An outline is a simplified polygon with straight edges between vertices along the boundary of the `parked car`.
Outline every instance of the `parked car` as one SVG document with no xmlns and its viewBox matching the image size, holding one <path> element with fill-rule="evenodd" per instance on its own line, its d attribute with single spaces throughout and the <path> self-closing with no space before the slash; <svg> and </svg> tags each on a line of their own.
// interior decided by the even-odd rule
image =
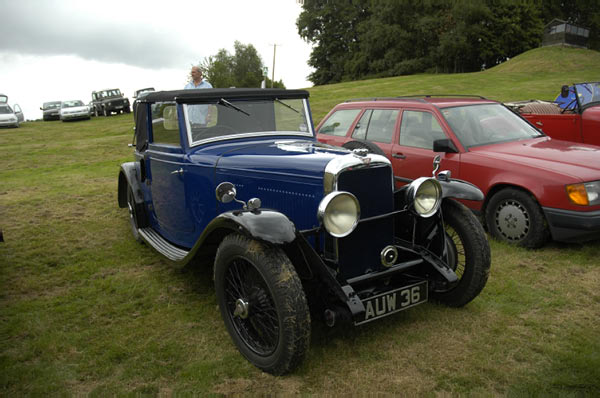
<svg viewBox="0 0 600 398">
<path fill-rule="evenodd" d="M 118 206 L 128 209 L 133 236 L 179 265 L 209 261 L 213 262 L 216 297 L 226 328 L 239 351 L 254 365 L 269 373 L 282 374 L 293 370 L 302 360 L 310 342 L 311 319 L 320 319 L 330 326 L 346 322 L 360 325 L 417 305 L 431 299 L 459 308 L 480 294 L 487 281 L 490 265 L 490 249 L 482 226 L 468 209 L 450 197 L 461 197 L 473 200 L 484 198 L 480 190 L 470 184 L 450 179 L 445 171 L 433 177 L 422 177 L 395 191 L 391 164 L 387 158 L 360 149 L 352 151 L 321 144 L 316 140 L 306 91 L 271 89 L 206 89 L 156 92 L 148 94 L 138 105 L 134 139 L 134 160 L 121 165 L 118 180 Z"/>
<path fill-rule="evenodd" d="M 132 106 L 134 118 L 135 120 L 136 114 L 136 109 L 137 105 L 141 99 L 145 97 L 148 94 L 155 91 L 156 90 L 152 87 L 147 87 L 149 88 L 139 89 L 141 90 L 136 90 L 133 97 L 134 99 Z"/>
<path fill-rule="evenodd" d="M 54 120 L 60 120 L 60 115 L 61 101 L 52 101 L 50 102 L 45 102 L 41 108 L 39 109 L 43 111 L 43 121 Z"/>
<path fill-rule="evenodd" d="M 128 99 L 123 96 L 119 89 L 105 89 L 107 90 L 96 91 L 92 92 L 92 96 L 93 112 L 95 116 L 103 115 L 104 116 L 109 116 L 113 113 L 130 113 L 130 104 Z"/>
<path fill-rule="evenodd" d="M 19 117 L 15 111 L 6 103 L 0 103 L 0 127 L 15 127 L 15 128 L 19 127 Z M 22 112 L 21 115 L 22 117 Z"/>
<path fill-rule="evenodd" d="M 62 101 L 59 113 L 60 120 L 64 122 L 72 120 L 90 119 L 90 111 L 89 107 L 79 100 L 72 100 L 68 101 Z"/>
<path fill-rule="evenodd" d="M 420 96 L 413 97 L 349 101 L 335 106 L 317 127 L 318 139 L 325 143 L 352 148 L 365 147 L 373 152 L 385 155 L 392 163 L 397 186 L 412 182 L 428 170 L 434 156 L 442 154 L 442 168 L 451 171 L 452 176 L 472 183 L 479 187 L 486 196 L 483 202 L 463 202 L 481 216 L 492 237 L 527 247 L 541 247 L 550 237 L 558 241 L 577 242 L 600 237 L 600 147 L 555 140 L 547 136 L 500 103 L 479 97 L 442 97 Z"/>
<path fill-rule="evenodd" d="M 561 92 L 553 102 L 536 100 L 507 103 L 505 104 L 518 112 L 546 134 L 554 138 L 569 141 L 591 144 L 600 146 L 600 82 L 576 83 L 570 87 L 566 85 L 562 87 Z"/>
</svg>

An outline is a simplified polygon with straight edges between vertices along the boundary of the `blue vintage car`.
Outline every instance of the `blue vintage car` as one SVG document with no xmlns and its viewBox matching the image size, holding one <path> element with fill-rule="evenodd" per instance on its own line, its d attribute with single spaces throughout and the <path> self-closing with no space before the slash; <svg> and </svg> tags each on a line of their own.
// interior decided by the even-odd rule
<svg viewBox="0 0 600 398">
<path fill-rule="evenodd" d="M 423 177 L 395 191 L 391 164 L 386 158 L 361 148 L 351 151 L 317 142 L 306 91 L 269 89 L 206 89 L 196 90 L 153 92 L 140 100 L 136 114 L 134 161 L 121 165 L 118 181 L 119 207 L 128 208 L 134 237 L 148 244 L 177 265 L 198 264 L 203 259 L 213 261 L 216 295 L 225 325 L 239 351 L 258 368 L 275 375 L 293 370 L 302 360 L 310 341 L 311 319 L 324 321 L 329 327 L 339 323 L 363 324 L 431 300 L 458 307 L 467 304 L 483 290 L 490 270 L 490 248 L 480 223 L 466 207 L 449 197 L 467 200 L 482 200 L 482 191 L 467 183 L 450 179 L 449 172 L 434 172 L 434 177 Z"/>
</svg>

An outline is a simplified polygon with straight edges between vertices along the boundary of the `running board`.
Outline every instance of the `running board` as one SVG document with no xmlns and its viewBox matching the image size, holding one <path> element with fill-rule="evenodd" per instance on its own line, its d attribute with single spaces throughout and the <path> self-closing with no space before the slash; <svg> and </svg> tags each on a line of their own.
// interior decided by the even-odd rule
<svg viewBox="0 0 600 398">
<path fill-rule="evenodd" d="M 185 258 L 189 252 L 181 249 L 173 245 L 167 241 L 154 230 L 150 227 L 138 229 L 140 236 L 151 246 L 160 253 L 169 259 L 173 261 L 179 262 Z"/>
</svg>

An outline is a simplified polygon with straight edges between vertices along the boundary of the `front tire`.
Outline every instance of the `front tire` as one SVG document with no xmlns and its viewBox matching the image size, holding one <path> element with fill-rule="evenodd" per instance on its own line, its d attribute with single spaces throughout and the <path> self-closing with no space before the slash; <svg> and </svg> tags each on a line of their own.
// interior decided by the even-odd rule
<svg viewBox="0 0 600 398">
<path fill-rule="evenodd" d="M 515 244 L 528 248 L 538 248 L 544 245 L 547 241 L 550 235 L 545 218 L 540 207 L 533 197 L 524 191 L 512 188 L 506 188 L 495 194 L 490 200 L 486 208 L 486 222 L 488 230 L 493 237 L 497 239 L 508 243 Z"/>
<path fill-rule="evenodd" d="M 458 282 L 448 290 L 431 292 L 433 299 L 452 307 L 462 307 L 477 297 L 485 286 L 488 278 L 491 264 L 491 250 L 484 230 L 481 224 L 472 212 L 464 205 L 454 200 L 446 199 L 442 205 L 442 211 L 446 231 L 447 257 L 448 263 L 458 277 Z"/>
<path fill-rule="evenodd" d="M 254 365 L 265 372 L 277 375 L 288 373 L 300 364 L 308 348 L 310 339 L 310 319 L 307 301 L 299 278 L 291 262 L 282 250 L 237 234 L 231 234 L 224 238 L 217 251 L 214 267 L 216 296 L 225 325 L 238 350 Z"/>
</svg>

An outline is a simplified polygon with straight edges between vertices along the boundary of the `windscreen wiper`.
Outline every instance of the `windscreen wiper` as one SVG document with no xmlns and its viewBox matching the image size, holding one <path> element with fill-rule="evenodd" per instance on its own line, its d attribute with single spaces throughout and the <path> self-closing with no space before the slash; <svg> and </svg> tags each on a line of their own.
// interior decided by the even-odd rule
<svg viewBox="0 0 600 398">
<path fill-rule="evenodd" d="M 281 104 L 297 113 L 301 113 L 299 111 L 290 105 L 276 98 L 275 97 L 275 101 Z"/>
<path fill-rule="evenodd" d="M 244 114 L 248 116 L 250 116 L 250 114 L 238 107 L 229 102 L 222 98 L 218 101 L 218 104 L 222 105 L 235 110 Z"/>
</svg>

